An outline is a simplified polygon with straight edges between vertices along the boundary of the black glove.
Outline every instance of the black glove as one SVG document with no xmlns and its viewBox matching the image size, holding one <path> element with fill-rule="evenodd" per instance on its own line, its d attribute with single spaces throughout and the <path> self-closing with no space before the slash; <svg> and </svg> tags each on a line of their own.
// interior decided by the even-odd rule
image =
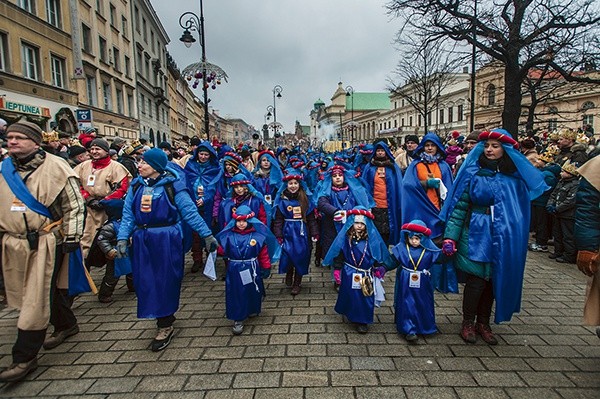
<svg viewBox="0 0 600 399">
<path fill-rule="evenodd" d="M 204 237 L 205 243 L 205 247 L 208 253 L 209 252 L 210 253 L 215 251 L 216 250 L 218 246 L 218 242 L 217 241 L 213 235 L 208 235 L 210 236 Z"/>
<path fill-rule="evenodd" d="M 128 241 L 126 240 L 118 240 L 117 243 L 116 247 L 117 251 L 117 257 L 120 258 L 124 258 L 128 256 Z"/>
<path fill-rule="evenodd" d="M 65 254 L 74 252 L 80 248 L 80 244 L 79 242 L 71 241 L 69 242 L 63 242 L 62 247 L 62 252 Z"/>
<path fill-rule="evenodd" d="M 93 210 L 100 211 L 104 209 L 104 207 L 100 202 L 98 199 L 91 199 L 87 204 L 88 208 L 92 209 Z"/>
</svg>

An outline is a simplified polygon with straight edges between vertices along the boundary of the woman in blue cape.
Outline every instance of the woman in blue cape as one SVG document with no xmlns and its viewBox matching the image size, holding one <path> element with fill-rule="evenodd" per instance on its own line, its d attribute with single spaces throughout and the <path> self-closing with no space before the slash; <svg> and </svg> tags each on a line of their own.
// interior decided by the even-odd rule
<svg viewBox="0 0 600 399">
<path fill-rule="evenodd" d="M 376 291 L 374 277 L 383 274 L 385 270 L 393 268 L 393 262 L 386 245 L 373 223 L 374 215 L 364 207 L 360 206 L 347 212 L 348 218 L 344 226 L 338 234 L 323 261 L 323 265 L 335 267 L 334 277 L 340 286 L 335 307 L 336 312 L 347 317 L 349 321 L 356 323 L 357 332 L 365 334 L 368 330 L 368 324 L 373 323 Z"/>
<path fill-rule="evenodd" d="M 125 257 L 130 252 L 132 270 L 138 302 L 137 314 L 139 318 L 152 318 L 157 319 L 158 332 L 151 346 L 153 351 L 160 351 L 170 344 L 173 333 L 174 314 L 178 310 L 184 264 L 182 218 L 205 242 L 207 251 L 215 251 L 218 243 L 201 217 L 184 184 L 175 177 L 175 172 L 167 168 L 167 156 L 161 149 L 152 149 L 144 153 L 143 158 L 138 167 L 139 176 L 133 180 L 126 197 L 123 212 L 123 216 L 118 234 L 117 249 L 119 257 Z M 175 195 L 173 204 L 164 188 L 168 184 L 172 184 Z M 132 239 L 131 251 L 127 248 L 130 236 Z"/>
<path fill-rule="evenodd" d="M 417 334 L 428 335 L 436 333 L 434 293 L 430 270 L 442 251 L 430 240 L 431 231 L 421 220 L 414 220 L 402 226 L 401 241 L 392 250 L 393 255 L 399 263 L 398 271 L 396 277 L 394 306 L 395 310 L 395 320 L 397 331 L 405 336 L 407 341 L 415 343 L 418 339 Z"/>
<path fill-rule="evenodd" d="M 400 238 L 401 216 L 401 204 L 402 174 L 394 159 L 389 147 L 383 142 L 377 142 L 374 146 L 373 154 L 369 162 L 365 167 L 362 176 L 370 194 L 372 195 L 375 201 L 375 207 L 371 210 L 375 216 L 375 225 L 386 243 L 390 244 L 394 244 L 398 242 Z"/>
<path fill-rule="evenodd" d="M 285 284 L 292 287 L 291 294 L 296 295 L 300 293 L 300 286 L 304 275 L 308 274 L 312 247 L 312 242 L 318 241 L 318 225 L 315 218 L 315 211 L 310 197 L 311 193 L 307 188 L 301 172 L 289 168 L 283 178 L 284 182 L 275 200 L 274 209 L 273 233 L 282 245 L 282 253 L 279 265 L 279 273 L 286 273 Z"/>
<path fill-rule="evenodd" d="M 503 128 L 479 134 L 479 142 L 468 155 L 460 170 L 444 204 L 440 217 L 447 221 L 442 249 L 447 256 L 455 253 L 454 265 L 467 274 L 463 297 L 463 320 L 461 336 L 468 343 L 476 342 L 478 333 L 486 343 L 493 345 L 498 343 L 489 325 L 492 307 L 495 299 L 495 323 L 509 321 L 513 314 L 520 311 L 522 288 L 529 233 L 531 199 L 535 198 L 548 189 L 542 174 L 516 149 L 517 143 Z"/>
<path fill-rule="evenodd" d="M 263 279 L 270 277 L 271 262 L 278 260 L 281 249 L 275 237 L 265 225 L 255 217 L 255 212 L 246 205 L 242 205 L 233 213 L 231 222 L 216 236 L 228 260 L 225 282 L 226 308 L 226 317 L 234 321 L 233 332 L 236 336 L 243 332 L 243 321 L 251 316 L 260 314 L 262 301 L 265 294 Z"/>
<path fill-rule="evenodd" d="M 353 209 L 358 206 L 362 206 L 366 209 L 371 209 L 374 205 L 374 201 L 358 179 L 354 177 L 355 172 L 340 165 L 335 165 L 326 172 L 316 195 L 317 201 L 317 208 L 321 216 L 319 245 L 321 246 L 321 253 L 324 258 L 327 253 L 333 241 L 346 222 L 346 211 Z"/>
<path fill-rule="evenodd" d="M 452 188 L 452 172 L 448 164 L 444 161 L 445 155 L 444 147 L 435 133 L 430 132 L 425 135 L 415 151 L 416 158 L 407 168 L 403 179 L 402 202 L 402 219 L 404 224 L 417 219 L 423 221 L 431 230 L 431 239 L 435 241 L 443 235 L 444 222 L 439 215 L 448 190 Z"/>
<path fill-rule="evenodd" d="M 231 179 L 230 186 L 230 193 L 227 198 L 222 201 L 220 205 L 218 217 L 218 225 L 220 229 L 224 228 L 230 221 L 232 216 L 240 206 L 245 205 L 249 207 L 260 221 L 266 225 L 270 225 L 270 219 L 271 207 L 265 200 L 262 194 L 257 191 L 246 177 L 241 174 L 237 174 Z"/>
<path fill-rule="evenodd" d="M 278 162 L 271 151 L 266 150 L 259 153 L 257 165 L 253 172 L 255 183 L 255 187 L 264 197 L 269 204 L 272 204 L 279 189 L 282 183 L 283 174 Z"/>
<path fill-rule="evenodd" d="M 185 181 L 195 203 L 196 203 L 197 211 L 204 220 L 208 227 L 212 229 L 213 223 L 213 211 L 215 195 L 223 173 L 219 163 L 216 151 L 208 141 L 204 141 L 199 144 L 186 164 L 184 168 Z M 203 243 L 199 235 L 193 232 L 192 251 L 193 265 L 191 269 L 193 273 L 198 272 L 203 263 L 202 258 Z"/>
</svg>

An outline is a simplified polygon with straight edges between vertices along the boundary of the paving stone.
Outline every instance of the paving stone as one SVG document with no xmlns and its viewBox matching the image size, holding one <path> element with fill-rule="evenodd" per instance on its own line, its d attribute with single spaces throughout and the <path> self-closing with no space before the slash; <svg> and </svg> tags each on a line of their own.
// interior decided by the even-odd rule
<svg viewBox="0 0 600 399">
<path fill-rule="evenodd" d="M 303 388 L 269 388 L 267 389 L 256 389 L 254 399 L 295 399 L 303 397 Z"/>
<path fill-rule="evenodd" d="M 154 375 L 152 376 L 144 377 L 136 389 L 136 391 L 141 392 L 179 392 L 182 388 L 186 382 L 188 378 L 187 376 L 176 376 L 172 375 L 166 376 L 158 376 Z M 157 365 L 158 369 L 161 366 Z"/>
<path fill-rule="evenodd" d="M 40 395 L 61 395 L 65 393 L 80 395 L 84 394 L 91 386 L 96 380 L 90 379 L 75 379 L 71 380 L 67 379 L 60 379 L 53 381 L 40 392 Z"/>
<path fill-rule="evenodd" d="M 485 370 L 485 368 L 479 359 L 475 357 L 471 358 L 467 357 L 462 357 L 460 358 L 436 358 L 436 360 L 442 370 L 449 371 L 458 371 L 481 370 Z"/>
<path fill-rule="evenodd" d="M 510 370 L 514 371 L 523 370 L 532 370 L 531 366 L 523 359 L 519 358 L 497 358 L 482 357 L 480 360 L 488 370 L 497 371 L 501 371 Z"/>
<path fill-rule="evenodd" d="M 209 359 L 218 359 L 237 358 L 241 358 L 244 353 L 244 349 L 235 347 L 216 347 L 214 348 L 207 348 L 202 356 L 202 360 Z"/>
<path fill-rule="evenodd" d="M 287 356 L 324 356 L 331 355 L 327 353 L 329 347 L 323 344 L 299 345 L 291 344 L 293 345 L 287 345 Z"/>
<path fill-rule="evenodd" d="M 423 373 L 424 374 L 430 386 L 476 386 L 477 384 L 473 378 L 469 373 L 457 371 L 428 371 Z"/>
<path fill-rule="evenodd" d="M 552 399 L 556 399 L 560 398 L 560 395 L 550 389 L 538 388 L 506 388 L 506 390 L 511 399 L 526 399 L 537 398 Z"/>
<path fill-rule="evenodd" d="M 374 398 L 381 399 L 400 399 L 407 398 L 402 387 L 356 387 L 356 398 L 361 399 L 370 399 Z"/>
<path fill-rule="evenodd" d="M 23 397 L 31 398 L 39 396 L 40 392 L 47 386 L 52 382 L 48 381 L 34 381 L 30 380 L 31 376 L 30 374 L 23 382 L 16 384 L 4 384 L 0 389 L 0 397 L 10 398 Z"/>
<path fill-rule="evenodd" d="M 126 393 L 133 392 L 135 388 L 139 383 L 141 381 L 141 377 L 122 377 L 118 378 L 102 378 L 96 379 L 92 386 L 91 386 L 87 392 L 92 393 L 104 393 L 108 394 L 113 393 Z"/>
<path fill-rule="evenodd" d="M 262 370 L 265 359 L 226 359 L 221 362 L 219 372 L 257 372 Z"/>
<path fill-rule="evenodd" d="M 259 346 L 247 347 L 243 357 L 254 357 L 259 358 L 263 357 L 284 356 L 286 349 L 285 345 L 270 345 L 266 346 Z"/>
<path fill-rule="evenodd" d="M 564 375 L 570 379 L 578 387 L 595 387 L 600 388 L 600 372 L 565 372 Z"/>
<path fill-rule="evenodd" d="M 521 379 L 517 373 L 510 371 L 503 371 L 505 372 L 497 371 L 493 372 L 485 371 L 473 371 L 472 375 L 478 385 L 482 386 L 491 387 L 511 387 L 526 386 L 525 382 Z"/>
<path fill-rule="evenodd" d="M 598 389 L 570 388 L 556 388 L 557 392 L 561 395 L 561 398 L 568 399 L 598 399 Z"/>
<path fill-rule="evenodd" d="M 164 375 L 168 375 L 172 373 L 177 363 L 173 361 L 160 361 L 160 363 L 154 362 L 147 362 L 135 363 L 127 375 L 131 376 L 145 376 Z"/>
<path fill-rule="evenodd" d="M 331 371 L 331 382 L 332 386 L 366 386 L 377 385 L 378 383 L 377 377 L 374 371 Z"/>
<path fill-rule="evenodd" d="M 327 371 L 287 371 L 283 373 L 283 377 L 282 386 L 287 387 L 298 387 L 321 386 L 329 386 L 329 377 Z"/>
<path fill-rule="evenodd" d="M 203 353 L 204 353 L 204 349 L 200 348 L 186 348 L 178 349 L 169 347 L 161 352 L 160 361 L 185 360 L 197 360 L 201 358 Z"/>
<path fill-rule="evenodd" d="M 118 377 L 124 376 L 134 367 L 134 363 L 125 363 L 123 364 L 106 364 L 92 365 L 87 371 L 84 376 L 84 378 L 95 378 Z"/>
<path fill-rule="evenodd" d="M 351 370 L 350 361 L 349 357 L 340 356 L 329 356 L 325 357 L 309 357 L 307 360 L 307 370 Z"/>
<path fill-rule="evenodd" d="M 345 345 L 331 344 L 327 346 L 327 356 L 368 356 L 368 350 L 365 345 Z"/>
<path fill-rule="evenodd" d="M 387 386 L 427 386 L 427 381 L 424 374 L 418 371 L 378 371 L 377 374 L 380 381 L 380 385 Z"/>
<path fill-rule="evenodd" d="M 207 392 L 203 399 L 253 399 L 255 393 L 255 389 L 228 389 L 226 390 L 212 390 Z M 176 397 L 179 399 L 179 392 Z"/>
<path fill-rule="evenodd" d="M 269 344 L 308 344 L 308 334 L 294 333 L 288 333 L 286 334 L 274 334 L 269 337 Z"/>
<path fill-rule="evenodd" d="M 388 357 L 351 357 L 350 359 L 352 370 L 394 370 L 395 366 L 392 358 Z"/>
<path fill-rule="evenodd" d="M 220 389 L 226 389 L 231 388 L 234 376 L 234 374 L 216 373 L 214 374 L 191 375 L 183 389 L 192 391 Z"/>
<path fill-rule="evenodd" d="M 579 369 L 579 370 L 584 371 L 591 371 L 600 372 L 600 362 L 596 359 L 572 359 L 569 361 Z"/>
<path fill-rule="evenodd" d="M 564 371 L 571 370 L 569 371 L 577 370 L 577 368 L 569 359 L 553 358 L 535 358 L 531 359 L 523 359 L 536 371 Z M 600 366 L 598 368 L 600 371 Z"/>
<path fill-rule="evenodd" d="M 107 351 L 103 352 L 84 353 L 73 363 L 78 364 L 89 364 L 108 363 L 113 364 L 121 354 L 120 352 L 113 352 Z"/>
<path fill-rule="evenodd" d="M 429 399 L 433 398 L 440 399 L 450 399 L 457 398 L 456 394 L 452 388 L 430 387 L 406 387 L 404 390 L 407 399 Z"/>
<path fill-rule="evenodd" d="M 80 365 L 76 366 L 68 365 L 57 365 L 55 366 L 48 367 L 42 372 L 36 376 L 36 380 L 49 380 L 72 379 L 76 379 L 82 377 L 91 367 L 87 365 Z"/>
<path fill-rule="evenodd" d="M 379 357 L 380 356 L 389 356 L 400 357 L 411 356 L 408 346 L 404 345 L 394 344 L 385 344 L 381 345 L 367 345 L 369 356 Z"/>
<path fill-rule="evenodd" d="M 217 372 L 220 366 L 221 360 L 202 360 L 198 361 L 181 361 L 174 371 L 175 374 L 212 374 Z"/>
<path fill-rule="evenodd" d="M 354 397 L 354 389 L 351 387 L 333 387 L 321 388 L 307 387 L 304 391 L 304 399 L 345 399 Z M 378 396 L 371 396 L 372 399 Z"/>
<path fill-rule="evenodd" d="M 234 388 L 255 388 L 278 387 L 280 386 L 281 373 L 277 372 L 264 372 L 259 374 L 255 373 L 236 373 L 235 378 L 233 385 Z"/>
<path fill-rule="evenodd" d="M 460 399 L 509 399 L 508 394 L 501 389 L 497 388 L 484 388 L 478 387 L 474 388 L 470 387 L 455 387 L 454 389 Z"/>
</svg>

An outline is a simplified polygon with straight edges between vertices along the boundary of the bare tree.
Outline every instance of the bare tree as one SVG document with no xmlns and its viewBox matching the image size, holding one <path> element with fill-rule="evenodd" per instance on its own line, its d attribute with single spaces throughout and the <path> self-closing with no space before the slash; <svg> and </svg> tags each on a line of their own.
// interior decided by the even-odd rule
<svg viewBox="0 0 600 399">
<path fill-rule="evenodd" d="M 548 64 L 568 81 L 600 82 L 592 78 L 572 74 L 584 64 L 595 61 L 599 53 L 588 50 L 597 46 L 586 46 L 585 43 L 593 43 L 598 32 L 600 17 L 598 6 L 593 0 L 478 0 L 467 1 L 453 0 L 391 0 L 387 5 L 389 13 L 401 19 L 403 23 L 400 33 L 404 34 L 418 31 L 433 40 L 446 39 L 474 45 L 477 49 L 503 64 L 505 93 L 502 115 L 502 124 L 512 135 L 517 135 L 522 99 L 522 83 L 529 70 L 536 67 L 541 68 Z"/>
<path fill-rule="evenodd" d="M 395 39 L 402 56 L 393 74 L 394 78 L 388 79 L 388 90 L 408 102 L 421 117 L 424 122 L 425 132 L 429 131 L 429 114 L 436 109 L 443 91 L 457 81 L 454 72 L 460 62 L 460 58 L 451 58 L 453 52 L 445 48 L 442 41 L 429 39 L 422 35 L 417 34 L 404 37 L 400 35 Z"/>
</svg>

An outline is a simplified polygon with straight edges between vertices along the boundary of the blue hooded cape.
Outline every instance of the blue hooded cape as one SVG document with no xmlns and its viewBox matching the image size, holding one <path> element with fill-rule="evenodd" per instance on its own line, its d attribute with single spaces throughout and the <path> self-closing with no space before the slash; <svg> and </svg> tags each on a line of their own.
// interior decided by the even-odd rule
<svg viewBox="0 0 600 399">
<path fill-rule="evenodd" d="M 417 164 L 422 162 L 418 157 L 415 161 L 411 162 L 406 170 L 403 181 L 402 200 L 402 220 L 404 224 L 416 219 L 421 220 L 432 230 L 431 238 L 433 239 L 442 235 L 444 230 L 444 221 L 439 217 L 440 210 L 437 209 L 428 197 L 417 176 Z M 423 152 L 425 143 L 429 141 L 435 144 L 438 148 L 437 154 L 442 155 L 438 162 L 442 177 L 442 182 L 449 191 L 452 186 L 452 174 L 450 166 L 443 159 L 445 156 L 444 148 L 437 135 L 430 132 L 424 136 L 414 154 L 419 154 Z"/>
<path fill-rule="evenodd" d="M 268 152 L 261 155 L 258 159 L 257 165 L 253 171 L 254 178 L 256 185 L 257 190 L 261 192 L 264 195 L 271 195 L 274 197 L 282 183 L 283 172 L 282 171 L 278 161 Z M 267 184 L 266 179 L 262 179 L 257 173 L 260 171 L 260 163 L 263 158 L 267 158 L 270 162 L 271 166 L 269 174 L 268 183 L 269 188 L 267 191 Z"/>
<path fill-rule="evenodd" d="M 541 172 L 533 166 L 525 156 L 508 144 L 503 144 L 504 150 L 516 166 L 517 171 L 510 175 L 496 172 L 493 178 L 488 179 L 490 185 L 489 190 L 493 195 L 493 209 L 490 226 L 484 231 L 477 231 L 478 226 L 471 223 L 469 232 L 480 236 L 491 235 L 492 253 L 488 254 L 491 264 L 492 281 L 496 304 L 495 313 L 495 323 L 509 321 L 513 314 L 520 311 L 523 280 L 529 234 L 530 216 L 530 201 L 548 189 Z M 480 169 L 479 158 L 484 150 L 484 142 L 479 142 L 468 155 L 459 171 L 440 214 L 440 218 L 447 221 L 463 193 Z M 469 248 L 469 258 L 476 257 L 477 248 Z"/>
<path fill-rule="evenodd" d="M 390 244 L 395 244 L 399 242 L 400 238 L 400 229 L 402 225 L 401 211 L 402 173 L 397 164 L 388 146 L 383 142 L 378 142 L 375 146 L 370 161 L 374 159 L 377 148 L 382 148 L 386 152 L 387 156 L 391 163 L 391 167 L 386 167 L 386 177 L 387 199 L 390 230 Z M 370 162 L 365 166 L 362 177 L 366 185 L 369 189 L 369 194 L 373 195 L 374 187 L 374 180 L 377 173 L 377 167 Z"/>
</svg>

